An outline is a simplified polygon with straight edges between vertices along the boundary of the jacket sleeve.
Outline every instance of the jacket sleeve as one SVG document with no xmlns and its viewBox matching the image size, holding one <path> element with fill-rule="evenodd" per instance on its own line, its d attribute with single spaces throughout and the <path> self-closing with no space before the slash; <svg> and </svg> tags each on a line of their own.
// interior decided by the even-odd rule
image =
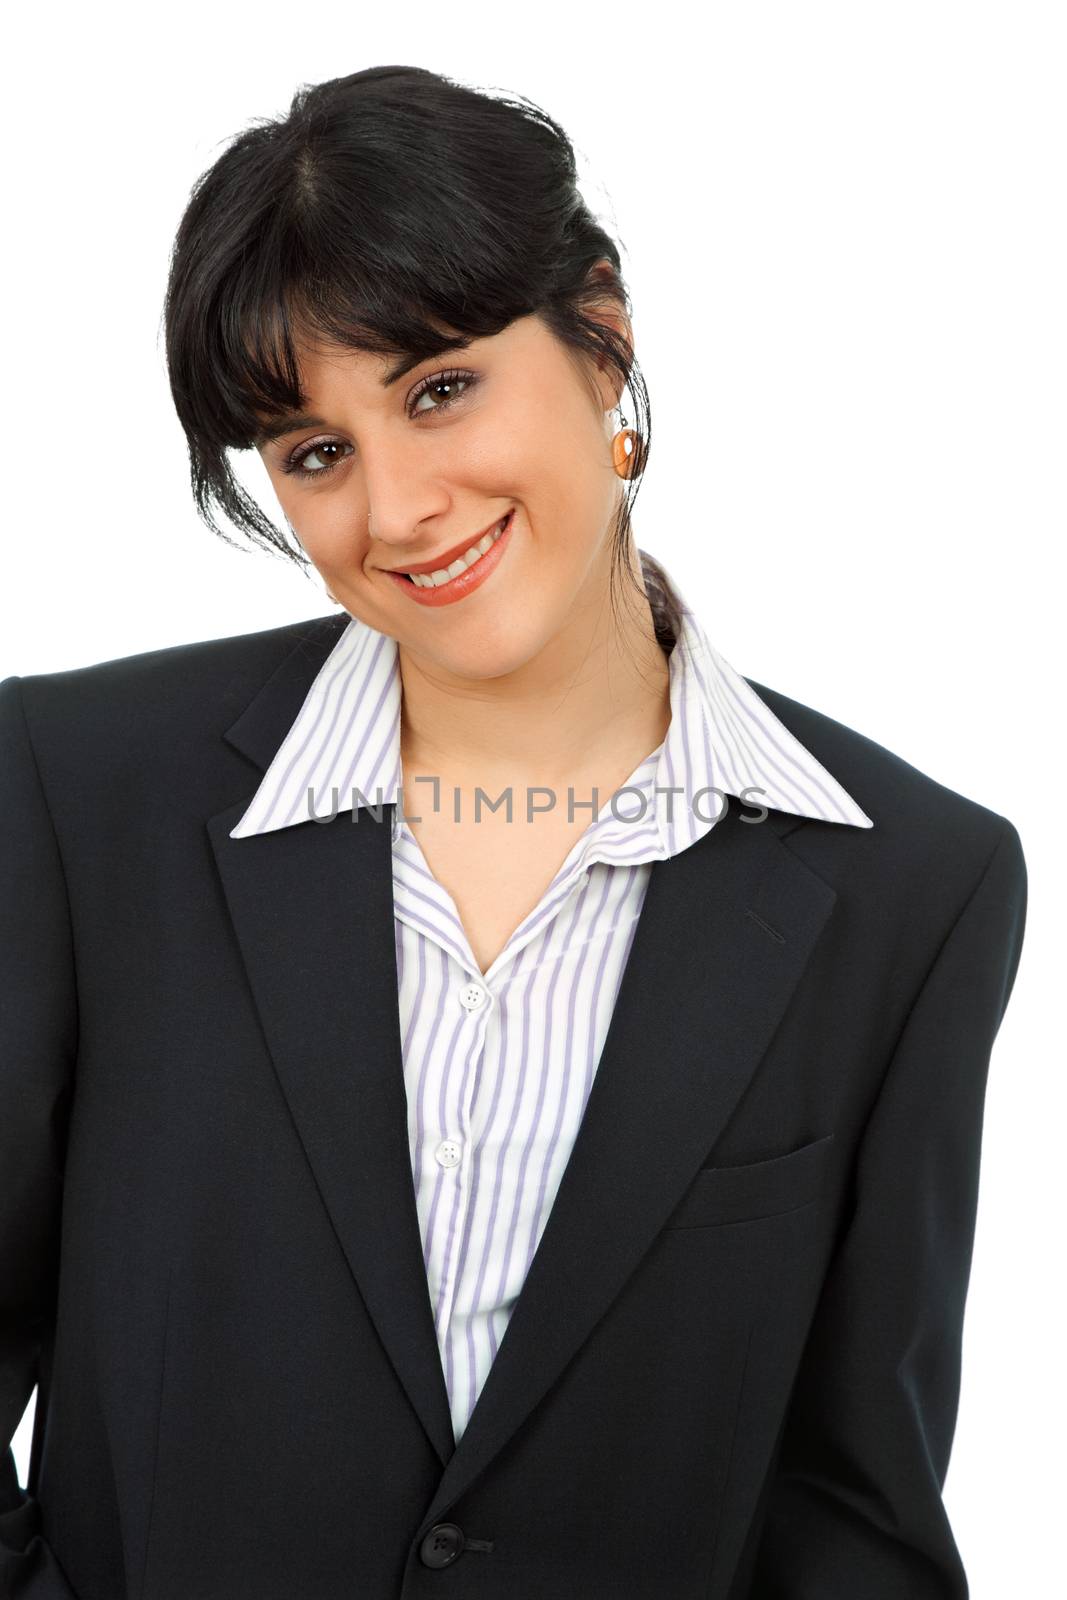
<svg viewBox="0 0 1067 1600">
<path fill-rule="evenodd" d="M 731 1593 L 742 1600 L 967 1600 L 968 1584 L 942 1500 L 958 1408 L 963 1323 L 975 1228 L 984 1101 L 991 1049 L 1014 984 L 1024 933 L 1028 879 L 1019 834 L 1004 818 L 997 842 L 914 1001 L 859 1145 L 850 1214 L 826 1277 L 786 1416 L 777 1463 L 761 1504 L 767 1509 L 755 1545 L 740 1562 L 746 1577 Z"/>
<path fill-rule="evenodd" d="M 20 1489 L 11 1441 L 37 1383 L 42 1346 L 53 1325 L 57 1284 L 65 1135 L 73 1082 L 77 1019 L 69 911 L 63 870 L 23 711 L 21 678 L 0 681 L 0 1440 L 0 1598 L 15 1600 L 73 1600 L 72 1590 L 41 1532 L 40 1508 L 33 1494 Z"/>
</svg>

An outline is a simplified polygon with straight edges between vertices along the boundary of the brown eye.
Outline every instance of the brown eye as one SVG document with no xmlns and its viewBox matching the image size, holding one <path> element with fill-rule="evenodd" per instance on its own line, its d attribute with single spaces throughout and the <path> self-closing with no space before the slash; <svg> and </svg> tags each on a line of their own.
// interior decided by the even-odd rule
<svg viewBox="0 0 1067 1600">
<path fill-rule="evenodd" d="M 318 478 L 328 474 L 345 457 L 340 453 L 352 449 L 341 441 L 328 440 L 314 443 L 295 453 L 282 467 L 283 472 L 294 474 L 299 477 Z M 322 458 L 322 464 L 308 466 L 304 463 L 314 462 L 316 458 Z"/>
<path fill-rule="evenodd" d="M 473 373 L 450 371 L 429 377 L 417 388 L 409 406 L 410 414 L 419 415 L 445 410 L 460 399 L 475 386 L 478 380 Z M 422 398 L 441 395 L 435 403 L 418 410 L 418 404 Z"/>
</svg>

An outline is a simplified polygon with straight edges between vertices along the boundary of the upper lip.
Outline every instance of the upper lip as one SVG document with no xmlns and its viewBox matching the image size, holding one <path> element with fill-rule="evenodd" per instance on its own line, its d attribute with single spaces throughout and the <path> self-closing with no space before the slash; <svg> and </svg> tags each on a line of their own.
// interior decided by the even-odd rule
<svg viewBox="0 0 1067 1600">
<path fill-rule="evenodd" d="M 492 533 L 510 512 L 497 517 L 494 521 L 478 535 L 466 538 L 460 543 L 433 559 L 422 563 L 407 563 L 387 571 L 412 574 L 426 574 L 446 568 L 484 538 L 487 533 Z"/>
</svg>

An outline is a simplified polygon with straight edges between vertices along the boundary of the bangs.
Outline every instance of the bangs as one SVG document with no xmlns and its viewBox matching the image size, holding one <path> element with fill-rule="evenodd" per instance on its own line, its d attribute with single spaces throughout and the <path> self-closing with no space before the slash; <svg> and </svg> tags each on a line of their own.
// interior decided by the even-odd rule
<svg viewBox="0 0 1067 1600">
<path fill-rule="evenodd" d="M 406 209 L 397 217 L 371 198 L 365 226 L 352 202 L 342 208 L 320 190 L 276 209 L 212 255 L 214 281 L 192 298 L 203 311 L 186 321 L 183 339 L 173 349 L 173 374 L 186 430 L 210 447 L 253 449 L 272 422 L 309 406 L 301 385 L 301 354 L 326 347 L 350 349 L 417 363 L 497 332 L 533 308 L 517 293 L 503 251 L 474 247 L 473 235 L 446 214 L 440 194 L 429 215 L 424 194 L 414 215 Z"/>
<path fill-rule="evenodd" d="M 219 334 L 217 346 L 205 352 L 196 392 L 205 402 L 213 392 L 219 401 L 207 407 L 205 421 L 228 448 L 253 449 L 273 422 L 309 408 L 310 398 L 301 387 L 301 362 L 305 355 L 325 349 L 351 349 L 385 357 L 405 358 L 411 366 L 453 348 L 467 345 L 485 330 L 460 327 L 431 310 L 418 311 L 412 302 L 377 293 L 370 295 L 360 283 L 318 283 L 313 286 L 276 282 L 247 293 L 248 285 L 234 284 L 231 302 L 223 301 L 213 323 Z"/>
</svg>

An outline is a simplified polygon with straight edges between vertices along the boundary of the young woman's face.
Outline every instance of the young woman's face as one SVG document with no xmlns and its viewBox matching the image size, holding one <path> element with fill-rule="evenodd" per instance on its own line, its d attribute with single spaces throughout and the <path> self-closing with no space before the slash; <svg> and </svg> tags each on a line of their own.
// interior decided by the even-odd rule
<svg viewBox="0 0 1067 1600">
<path fill-rule="evenodd" d="M 491 677 L 514 671 L 532 659 L 570 625 L 587 638 L 607 595 L 611 525 L 622 487 L 611 458 L 612 408 L 617 402 L 608 367 L 597 375 L 597 395 L 542 320 L 530 315 L 460 351 L 421 363 L 392 383 L 385 382 L 392 360 L 351 350 L 301 354 L 301 372 L 310 421 L 258 446 L 286 517 L 330 592 L 349 614 L 382 631 L 447 676 Z M 507 517 L 504 533 L 457 581 L 417 588 L 405 575 L 413 568 L 443 570 L 495 532 Z"/>
</svg>

